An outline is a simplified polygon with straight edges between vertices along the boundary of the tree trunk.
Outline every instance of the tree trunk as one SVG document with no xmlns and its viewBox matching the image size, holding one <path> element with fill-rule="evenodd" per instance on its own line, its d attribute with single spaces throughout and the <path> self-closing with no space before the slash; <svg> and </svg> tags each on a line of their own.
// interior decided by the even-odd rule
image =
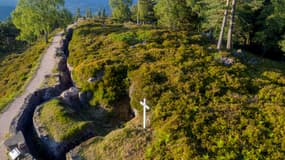
<svg viewBox="0 0 285 160">
<path fill-rule="evenodd" d="M 217 47 L 218 51 L 219 50 L 221 49 L 224 33 L 224 32 L 227 20 L 228 12 L 229 4 L 229 0 L 227 0 L 226 4 L 226 8 L 225 8 L 223 20 L 220 33 L 218 42 Z"/>
<path fill-rule="evenodd" d="M 139 25 L 140 21 L 140 17 L 139 6 L 140 0 L 138 0 L 137 3 L 137 25 Z"/>
<path fill-rule="evenodd" d="M 46 30 L 45 35 L 45 41 L 47 45 L 48 42 L 48 36 L 49 34 Z"/>
<path fill-rule="evenodd" d="M 232 3 L 231 16 L 230 20 L 230 24 L 228 32 L 227 41 L 227 48 L 228 50 L 232 49 L 232 33 L 234 28 L 235 14 L 236 0 L 233 0 Z"/>
</svg>

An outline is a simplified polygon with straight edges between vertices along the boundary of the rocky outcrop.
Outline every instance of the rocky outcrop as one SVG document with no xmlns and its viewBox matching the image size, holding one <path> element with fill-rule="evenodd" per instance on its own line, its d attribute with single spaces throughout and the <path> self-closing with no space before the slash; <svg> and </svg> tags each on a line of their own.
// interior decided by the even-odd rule
<svg viewBox="0 0 285 160">
<path fill-rule="evenodd" d="M 79 97 L 79 89 L 75 88 L 77 87 L 72 87 L 67 90 L 63 92 L 62 93 L 59 98 L 64 102 L 74 109 L 75 111 L 80 109 L 81 103 Z"/>
</svg>

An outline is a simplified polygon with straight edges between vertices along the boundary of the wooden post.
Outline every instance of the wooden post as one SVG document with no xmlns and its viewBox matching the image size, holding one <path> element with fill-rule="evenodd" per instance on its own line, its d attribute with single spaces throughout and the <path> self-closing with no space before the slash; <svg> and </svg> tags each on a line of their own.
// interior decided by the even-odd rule
<svg viewBox="0 0 285 160">
<path fill-rule="evenodd" d="M 141 24 L 140 23 L 140 15 L 139 8 L 140 0 L 138 0 L 137 3 L 137 25 Z"/>
</svg>

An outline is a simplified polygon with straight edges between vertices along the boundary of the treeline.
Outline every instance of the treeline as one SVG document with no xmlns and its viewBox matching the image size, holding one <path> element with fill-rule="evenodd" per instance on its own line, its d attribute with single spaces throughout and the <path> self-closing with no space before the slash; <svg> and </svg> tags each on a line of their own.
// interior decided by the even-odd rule
<svg viewBox="0 0 285 160">
<path fill-rule="evenodd" d="M 85 12 L 85 15 L 82 15 L 80 8 L 77 8 L 76 12 L 74 16 L 74 19 L 77 20 L 80 18 L 90 19 L 93 18 L 107 18 L 108 15 L 107 15 L 105 7 L 104 9 L 99 9 L 98 12 L 94 13 L 93 14 L 91 8 L 87 8 Z"/>
<path fill-rule="evenodd" d="M 236 47 L 244 47 L 263 56 L 268 56 L 274 58 L 280 57 L 285 51 L 285 1 L 275 0 L 200 0 L 138 0 L 137 4 L 132 5 L 132 0 L 109 0 L 110 6 L 112 10 L 112 18 L 120 22 L 132 21 L 140 24 L 147 23 L 154 24 L 174 30 L 181 30 L 196 31 L 205 33 L 208 37 L 220 42 L 217 46 L 218 49 L 231 49 L 233 45 Z M 221 40 L 227 37 L 227 45 L 223 44 Z"/>
<path fill-rule="evenodd" d="M 18 40 L 17 41 L 17 36 L 18 36 L 20 32 L 15 26 L 10 19 L 7 20 L 2 22 L 0 22 L 0 54 L 3 53 L 15 52 L 19 52 L 23 49 L 26 44 L 25 42 Z"/>
<path fill-rule="evenodd" d="M 246 48 L 260 55 L 274 58 L 278 58 L 285 53 L 285 1 L 275 0 L 183 0 L 138 0 L 136 4 L 132 4 L 132 0 L 109 0 L 112 13 L 112 19 L 120 23 L 131 21 L 138 24 L 151 24 L 168 28 L 173 31 L 184 30 L 191 32 L 198 32 L 208 36 L 209 39 L 217 43 L 217 49 L 229 49 L 241 47 Z M 34 41 L 40 36 L 45 35 L 48 42 L 48 34 L 55 28 L 61 26 L 65 26 L 73 20 L 82 17 L 79 8 L 73 18 L 69 11 L 64 8 L 64 0 L 49 0 L 45 1 L 25 0 L 20 0 L 15 10 L 12 14 L 12 20 L 15 25 L 21 31 L 18 39 L 30 42 Z M 97 17 L 106 19 L 107 14 L 105 9 L 101 10 L 94 16 L 90 8 L 86 10 L 85 18 L 90 18 Z M 226 38 L 228 43 L 223 43 Z"/>
</svg>

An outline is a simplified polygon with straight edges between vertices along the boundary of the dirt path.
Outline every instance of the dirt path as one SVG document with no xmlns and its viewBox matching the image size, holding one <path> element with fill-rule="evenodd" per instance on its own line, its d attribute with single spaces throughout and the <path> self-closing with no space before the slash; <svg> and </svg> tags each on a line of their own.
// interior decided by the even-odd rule
<svg viewBox="0 0 285 160">
<path fill-rule="evenodd" d="M 57 48 L 60 46 L 61 35 L 60 33 L 56 35 L 55 34 L 54 38 L 49 47 L 45 52 L 41 60 L 40 66 L 39 67 L 33 78 L 29 83 L 25 90 L 21 95 L 14 99 L 14 101 L 9 105 L 7 110 L 2 114 L 0 116 L 0 160 L 4 160 L 8 159 L 5 152 L 4 141 L 5 141 L 5 137 L 9 132 L 9 128 L 12 121 L 14 117 L 16 117 L 19 112 L 21 107 L 24 102 L 24 99 L 31 93 L 32 93 L 38 89 L 44 80 L 45 79 L 45 75 L 51 74 L 56 62 L 55 63 L 55 58 L 54 56 Z"/>
</svg>

